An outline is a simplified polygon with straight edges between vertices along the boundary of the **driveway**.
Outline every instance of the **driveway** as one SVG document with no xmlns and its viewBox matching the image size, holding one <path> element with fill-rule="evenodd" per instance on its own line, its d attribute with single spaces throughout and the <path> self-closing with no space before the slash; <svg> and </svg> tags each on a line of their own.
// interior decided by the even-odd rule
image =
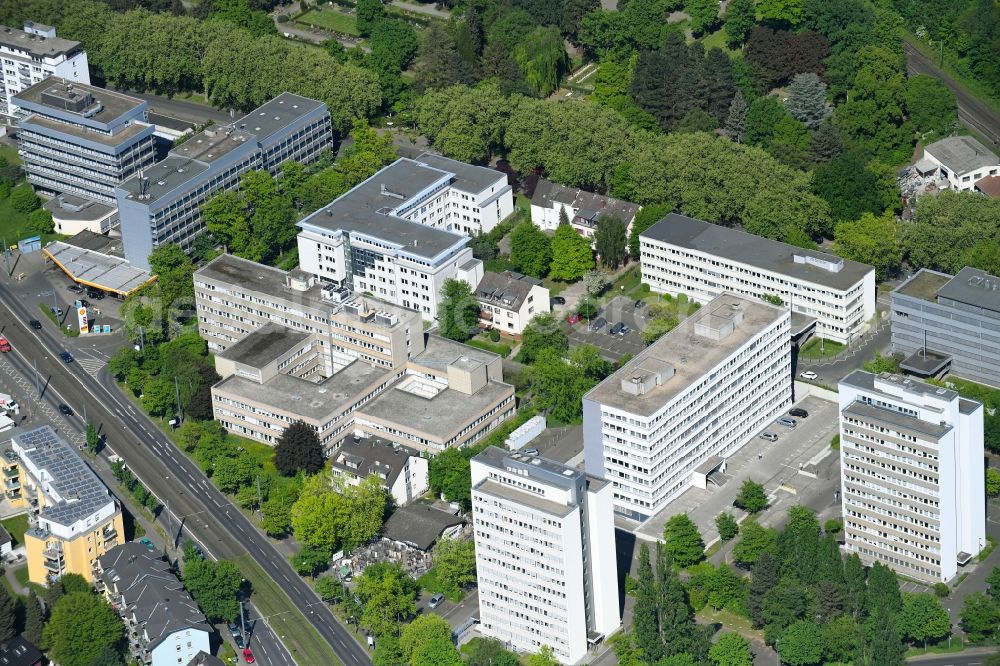
<svg viewBox="0 0 1000 666">
<path fill-rule="evenodd" d="M 613 299 L 591 320 L 604 319 L 607 323 L 598 331 L 591 330 L 586 320 L 572 326 L 564 322 L 571 346 L 590 344 L 598 348 L 603 356 L 609 360 L 617 362 L 626 355 L 634 356 L 646 347 L 641 332 L 644 323 L 641 310 L 637 313 L 632 300 L 620 296 Z M 610 335 L 609 330 L 617 322 L 625 323 L 631 330 L 624 335 Z"/>
</svg>

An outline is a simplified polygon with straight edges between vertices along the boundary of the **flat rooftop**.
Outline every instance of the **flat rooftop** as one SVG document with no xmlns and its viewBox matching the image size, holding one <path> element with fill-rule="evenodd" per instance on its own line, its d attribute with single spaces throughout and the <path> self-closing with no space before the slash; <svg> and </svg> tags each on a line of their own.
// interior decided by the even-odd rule
<svg viewBox="0 0 1000 666">
<path fill-rule="evenodd" d="M 6 46 L 13 49 L 27 51 L 31 54 L 41 58 L 50 58 L 62 55 L 69 55 L 80 49 L 80 42 L 56 37 L 49 38 L 26 32 L 20 29 L 0 26 L 0 45 Z M 41 24 L 36 25 L 43 29 L 48 27 Z"/>
<path fill-rule="evenodd" d="M 953 276 L 923 268 L 893 290 L 893 292 L 934 303 L 939 289 L 951 280 Z"/>
<path fill-rule="evenodd" d="M 671 213 L 642 233 L 641 237 L 663 242 L 781 274 L 796 280 L 823 285 L 834 289 L 845 290 L 855 285 L 874 271 L 874 267 L 825 253 L 801 248 L 719 225 L 698 220 L 675 213 Z M 800 263 L 795 261 L 795 255 L 822 263 L 843 264 L 839 271 L 828 270 L 812 263 Z"/>
<path fill-rule="evenodd" d="M 965 267 L 957 275 L 937 291 L 938 299 L 946 299 L 981 308 L 996 313 L 1000 313 L 1000 278 L 991 275 L 977 268 Z"/>
<path fill-rule="evenodd" d="M 491 168 L 473 165 L 449 158 L 430 152 L 423 152 L 415 160 L 431 167 L 453 173 L 454 177 L 452 184 L 463 191 L 477 194 L 504 178 L 502 184 L 507 185 L 505 174 Z"/>
<path fill-rule="evenodd" d="M 253 134 L 237 130 L 229 130 L 223 127 L 210 127 L 192 136 L 169 152 L 173 156 L 190 159 L 209 164 L 219 159 L 248 142 L 254 143 L 255 138 Z"/>
<path fill-rule="evenodd" d="M 414 431 L 428 435 L 428 439 L 443 441 L 451 438 L 467 423 L 507 396 L 513 394 L 513 385 L 489 380 L 483 388 L 471 395 L 449 388 L 443 389 L 430 398 L 424 397 L 402 388 L 397 384 L 387 389 L 358 410 L 359 415 L 365 415 L 383 422 L 396 424 L 400 429 Z"/>
<path fill-rule="evenodd" d="M 134 122 L 124 127 L 112 135 L 103 133 L 82 125 L 70 124 L 63 122 L 59 122 L 36 113 L 31 115 L 22 121 L 18 121 L 18 127 L 31 130 L 33 126 L 49 131 L 57 132 L 77 138 L 107 146 L 114 147 L 124 143 L 140 134 L 152 125 L 139 122 Z"/>
<path fill-rule="evenodd" d="M 326 103 L 287 92 L 283 92 L 237 121 L 236 126 L 253 134 L 261 141 L 265 141 L 273 134 L 283 129 L 304 116 L 316 110 L 325 108 Z"/>
<path fill-rule="evenodd" d="M 230 360 L 242 364 L 260 368 L 272 362 L 292 348 L 301 343 L 308 338 L 309 334 L 284 327 L 274 322 L 269 322 L 249 333 L 224 351 L 219 353 L 218 357 Z"/>
<path fill-rule="evenodd" d="M 120 93 L 58 77 L 49 77 L 17 93 L 14 97 L 15 103 L 20 100 L 63 112 L 72 112 L 73 104 L 89 95 L 93 100 L 101 105 L 101 110 L 95 114 L 86 116 L 90 120 L 102 123 L 109 123 L 147 103 L 143 100 Z M 0 31 L 0 43 L 4 34 Z M 69 41 L 56 39 L 47 41 Z"/>
<path fill-rule="evenodd" d="M 1000 159 L 984 145 L 971 136 L 953 136 L 935 142 L 925 147 L 924 152 L 932 155 L 945 166 L 955 173 L 962 174 L 985 166 L 996 166 L 1000 163 Z"/>
<path fill-rule="evenodd" d="M 217 390 L 243 398 L 251 403 L 265 405 L 269 408 L 314 421 L 323 422 L 339 415 L 369 387 L 388 380 L 393 373 L 382 368 L 376 368 L 360 361 L 354 361 L 331 377 L 318 383 L 280 373 L 264 383 L 260 383 L 233 375 L 214 385 Z"/>
<path fill-rule="evenodd" d="M 575 488 L 577 484 L 585 475 L 583 471 L 544 457 L 508 451 L 496 446 L 489 446 L 474 457 L 477 462 L 499 470 L 516 470 L 519 475 L 543 484 L 566 490 Z"/>
<path fill-rule="evenodd" d="M 928 349 L 921 348 L 900 362 L 900 366 L 904 371 L 923 376 L 930 376 L 935 375 L 944 369 L 944 367 L 950 363 L 952 358 L 950 355 L 941 353 Z"/>
<path fill-rule="evenodd" d="M 44 203 L 42 207 L 53 214 L 54 218 L 63 220 L 90 221 L 102 219 L 118 210 L 113 206 L 67 193 L 62 193 Z"/>
<path fill-rule="evenodd" d="M 52 502 L 41 511 L 40 518 L 62 525 L 68 525 L 86 518 L 115 500 L 113 496 L 71 445 L 64 440 L 48 424 L 28 431 L 15 431 L 11 442 L 21 450 L 20 457 L 45 475 L 45 481 L 35 480 L 43 484 L 41 489 Z"/>
<path fill-rule="evenodd" d="M 844 413 L 866 420 L 870 420 L 890 424 L 901 429 L 925 435 L 937 439 L 948 433 L 953 427 L 926 421 L 911 415 L 904 414 L 891 409 L 881 408 L 855 401 L 845 408 Z"/>
<path fill-rule="evenodd" d="M 883 382 L 900 387 L 914 396 L 932 396 L 937 399 L 949 401 L 958 398 L 959 394 L 955 391 L 902 375 L 883 373 L 877 375 L 861 370 L 855 370 L 841 380 L 842 383 L 869 391 L 884 392 L 877 384 Z"/>
<path fill-rule="evenodd" d="M 484 364 L 491 364 L 500 358 L 498 354 L 477 348 L 436 335 L 426 335 L 424 351 L 414 356 L 409 360 L 414 364 L 435 369 L 446 370 L 449 365 L 461 359 L 465 359 Z"/>
<path fill-rule="evenodd" d="M 135 267 L 122 257 L 86 249 L 72 244 L 73 238 L 66 241 L 52 241 L 42 249 L 44 254 L 71 279 L 81 284 L 123 296 L 127 296 L 155 279 L 149 271 Z"/>
<path fill-rule="evenodd" d="M 443 186 L 450 178 L 450 174 L 407 159 L 402 158 L 389 165 L 324 207 L 299 222 L 300 227 L 314 226 L 331 231 L 340 231 L 373 237 L 416 256 L 431 259 L 465 241 L 464 235 L 430 227 L 396 216 L 396 210 L 403 208 L 415 197 L 439 184 Z"/>
<path fill-rule="evenodd" d="M 703 378 L 707 372 L 733 354 L 761 331 L 788 316 L 789 310 L 724 292 L 715 298 L 639 354 L 585 395 L 585 399 L 646 417 L 651 415 Z M 672 367 L 673 375 L 640 395 L 625 392 L 621 385 L 638 374 L 645 374 L 650 368 L 661 369 L 666 366 Z M 741 312 L 744 318 L 722 340 L 713 340 L 696 333 L 696 326 L 702 323 L 711 324 L 727 312 Z"/>
</svg>

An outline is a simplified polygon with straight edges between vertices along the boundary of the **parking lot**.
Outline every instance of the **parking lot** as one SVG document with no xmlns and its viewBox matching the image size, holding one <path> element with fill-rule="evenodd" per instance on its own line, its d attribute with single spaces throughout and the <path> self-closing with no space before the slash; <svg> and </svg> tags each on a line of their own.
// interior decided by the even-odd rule
<svg viewBox="0 0 1000 666">
<path fill-rule="evenodd" d="M 636 355 L 645 348 L 641 332 L 645 323 L 641 310 L 637 313 L 632 300 L 620 296 L 611 300 L 590 322 L 603 319 L 607 322 L 597 331 L 591 330 L 586 319 L 574 325 L 563 322 L 571 345 L 591 344 L 599 349 L 604 357 L 614 362 L 627 355 Z M 609 334 L 611 327 L 618 322 L 622 322 L 632 330 L 623 335 Z"/>
</svg>

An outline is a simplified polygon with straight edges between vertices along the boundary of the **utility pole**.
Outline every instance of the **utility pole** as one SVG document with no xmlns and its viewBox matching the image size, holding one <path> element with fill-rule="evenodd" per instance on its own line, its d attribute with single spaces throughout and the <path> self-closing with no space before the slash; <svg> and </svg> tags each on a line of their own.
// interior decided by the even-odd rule
<svg viewBox="0 0 1000 666">
<path fill-rule="evenodd" d="M 256 483 L 258 503 L 257 502 L 258 512 L 262 511 L 262 496 L 260 480 L 260 475 L 258 474 L 256 478 Z"/>
<path fill-rule="evenodd" d="M 176 539 L 173 531 L 171 515 L 169 505 L 169 501 L 165 501 L 166 513 L 166 518 L 168 526 L 169 548 L 173 548 L 175 545 Z"/>
<path fill-rule="evenodd" d="M 39 378 L 37 368 L 37 360 L 33 358 L 33 365 L 35 380 L 36 395 L 39 400 L 41 399 L 41 395 Z"/>
<path fill-rule="evenodd" d="M 179 397 L 179 389 L 178 380 L 176 376 L 174 377 L 175 389 L 175 396 L 177 404 L 177 411 L 178 425 L 182 417 L 181 409 L 181 405 Z"/>
<path fill-rule="evenodd" d="M 9 250 L 5 236 L 3 239 L 3 247 L 2 249 L 4 258 L 5 268 L 9 278 L 12 272 L 9 266 Z"/>
</svg>

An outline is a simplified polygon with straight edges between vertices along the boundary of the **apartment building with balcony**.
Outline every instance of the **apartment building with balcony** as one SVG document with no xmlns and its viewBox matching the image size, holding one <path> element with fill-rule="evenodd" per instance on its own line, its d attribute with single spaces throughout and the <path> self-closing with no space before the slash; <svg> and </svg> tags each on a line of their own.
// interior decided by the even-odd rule
<svg viewBox="0 0 1000 666">
<path fill-rule="evenodd" d="M 671 213 L 640 235 L 642 279 L 654 293 L 684 294 L 704 304 L 724 291 L 760 299 L 766 295 L 779 297 L 791 311 L 816 319 L 816 336 L 846 344 L 863 334 L 867 322 L 875 315 L 876 303 L 875 276 L 873 267 L 825 253 L 801 248 L 736 230 Z"/>
<path fill-rule="evenodd" d="M 242 175 L 249 171 L 264 170 L 276 175 L 282 162 L 289 160 L 308 163 L 332 145 L 332 129 L 330 116 L 325 103 L 289 93 L 283 93 L 230 125 L 210 127 L 191 137 L 168 153 L 166 158 L 123 182 L 114 191 L 120 215 L 125 257 L 134 265 L 148 269 L 147 255 L 155 246 L 173 242 L 187 250 L 205 228 L 201 218 L 201 205 L 216 192 L 237 189 Z"/>
<path fill-rule="evenodd" d="M 57 77 L 64 80 L 84 84 L 90 83 L 87 55 L 81 44 L 75 41 L 59 38 L 54 27 L 32 22 L 25 21 L 21 30 L 0 25 L 0 70 L 2 77 L 0 88 L 0 115 L 9 125 L 20 109 L 15 96 L 23 90 L 32 86 L 49 77 Z"/>
<path fill-rule="evenodd" d="M 190 595 L 170 569 L 169 563 L 149 552 L 145 546 L 136 542 L 128 542 L 115 547 L 97 559 L 94 564 L 95 586 L 125 622 L 130 657 L 143 666 L 173 666 L 190 663 L 201 652 L 210 653 L 210 639 L 213 629 Z"/>
<path fill-rule="evenodd" d="M 548 645 L 561 663 L 576 664 L 594 647 L 620 628 L 621 622 L 611 489 L 609 482 L 551 460 L 490 447 L 471 459 L 472 501 L 481 634 L 504 642 L 518 651 L 535 652 Z"/>
<path fill-rule="evenodd" d="M 534 316 L 551 311 L 549 290 L 543 286 L 541 280 L 510 271 L 499 273 L 487 271 L 472 293 L 479 303 L 479 314 L 480 326 L 511 335 L 521 335 L 527 325 Z"/>
<path fill-rule="evenodd" d="M 14 506 L 28 508 L 30 529 L 25 533 L 24 541 L 30 582 L 45 585 L 67 573 L 79 574 L 89 581 L 94 581 L 93 565 L 96 559 L 125 541 L 121 507 L 116 499 L 82 459 L 76 449 L 62 438 L 48 424 L 28 431 L 16 430 L 3 454 L 7 497 Z M 17 471 L 18 497 L 10 494 L 14 467 Z"/>
<path fill-rule="evenodd" d="M 99 233 L 111 227 L 116 217 L 113 213 L 116 203 L 115 187 L 134 174 L 155 162 L 154 126 L 147 121 L 148 102 L 115 92 L 57 77 L 49 77 L 19 92 L 13 99 L 20 109 L 17 119 L 18 148 L 28 180 L 37 191 L 52 195 L 65 195 L 100 204 L 95 208 L 86 208 L 80 203 L 75 214 L 90 222 L 83 227 Z"/>
<path fill-rule="evenodd" d="M 723 292 L 583 396 L 584 446 L 587 473 L 610 483 L 616 512 L 627 518 L 642 521 L 662 510 L 669 502 L 715 469 L 725 469 L 725 459 L 740 449 L 789 405 L 792 396 L 790 311 L 752 299 Z"/>
<path fill-rule="evenodd" d="M 466 245 L 470 234 L 489 231 L 513 211 L 512 191 L 503 174 L 424 153 L 415 160 L 399 159 L 318 211 L 299 221 L 298 243 L 301 269 L 327 284 L 357 292 L 367 292 L 384 301 L 421 312 L 425 320 L 436 319 L 442 284 L 449 278 L 462 280 L 474 287 L 483 278 L 483 265 Z"/>
<path fill-rule="evenodd" d="M 971 267 L 965 267 L 954 276 L 923 268 L 891 292 L 891 330 L 892 352 L 905 357 L 901 364 L 902 370 L 920 377 L 937 377 L 950 373 L 980 383 L 1000 388 L 1000 278 Z"/>
<path fill-rule="evenodd" d="M 857 554 L 867 563 L 881 562 L 904 576 L 930 584 L 950 581 L 986 544 L 983 427 L 983 404 L 960 397 L 957 392 L 898 375 L 876 375 L 858 370 L 839 382 L 842 507 L 846 550 Z"/>
</svg>

